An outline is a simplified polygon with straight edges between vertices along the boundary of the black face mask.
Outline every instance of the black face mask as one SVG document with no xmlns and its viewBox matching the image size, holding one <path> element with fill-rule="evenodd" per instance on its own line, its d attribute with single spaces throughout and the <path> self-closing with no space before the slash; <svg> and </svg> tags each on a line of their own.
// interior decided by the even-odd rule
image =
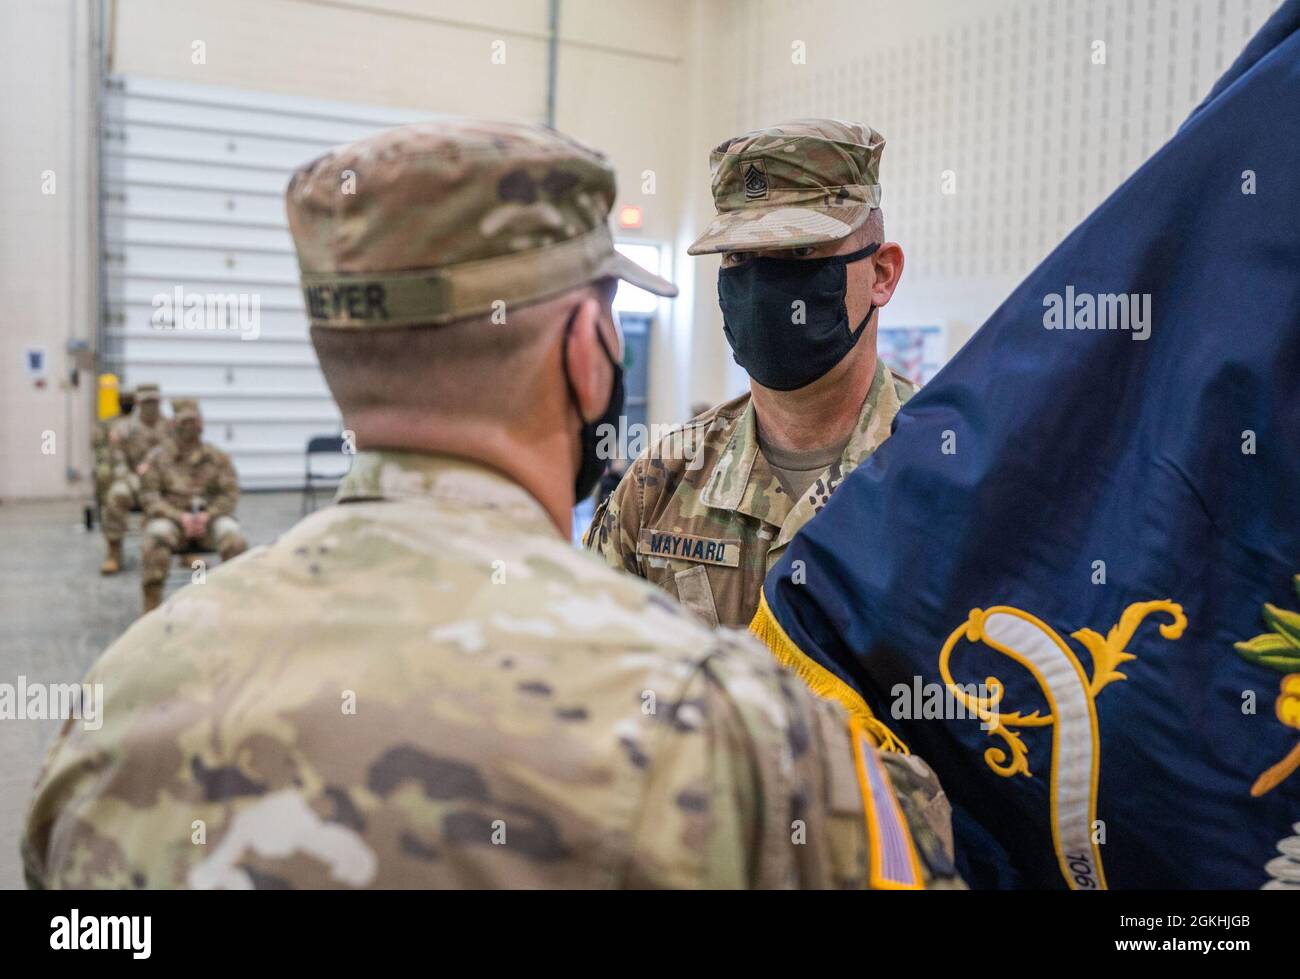
<svg viewBox="0 0 1300 979">
<path fill-rule="evenodd" d="M 804 387 L 826 374 L 854 347 L 874 308 L 874 303 L 857 327 L 850 330 L 846 305 L 847 265 L 870 256 L 881 246 L 877 242 L 856 252 L 817 259 L 781 259 L 758 257 L 739 266 L 720 269 L 718 284 L 719 299 L 724 321 L 724 331 L 736 361 L 759 385 L 783 391 Z M 796 322 L 796 301 L 803 302 L 803 323 Z"/>
<path fill-rule="evenodd" d="M 624 386 L 623 367 L 614 357 L 605 342 L 597 325 L 597 339 L 613 370 L 613 379 L 609 400 L 603 413 L 594 421 L 584 422 L 580 431 L 581 452 L 579 466 L 574 483 L 574 499 L 579 502 L 591 495 L 609 461 L 599 458 L 600 428 L 606 425 L 616 426 L 624 405 Z M 567 360 L 567 350 L 569 337 L 578 312 L 578 306 L 571 313 L 565 327 L 563 347 L 564 352 L 563 361 L 566 382 L 570 399 L 581 420 L 582 411 L 568 371 Z"/>
</svg>

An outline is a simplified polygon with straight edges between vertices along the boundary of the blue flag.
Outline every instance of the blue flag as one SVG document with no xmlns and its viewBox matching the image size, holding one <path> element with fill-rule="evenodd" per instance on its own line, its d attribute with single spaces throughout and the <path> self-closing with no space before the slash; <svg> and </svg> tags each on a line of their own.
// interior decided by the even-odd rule
<svg viewBox="0 0 1300 979">
<path fill-rule="evenodd" d="M 893 436 L 843 484 L 768 576 L 753 630 L 816 689 L 866 717 L 882 743 L 914 751 L 935 768 L 954 806 L 960 866 L 973 886 L 1079 887 L 1300 887 L 1300 452 L 1300 0 L 1291 0 L 1269 21 L 1175 136 L 1046 258 L 953 359 L 898 415 Z"/>
</svg>

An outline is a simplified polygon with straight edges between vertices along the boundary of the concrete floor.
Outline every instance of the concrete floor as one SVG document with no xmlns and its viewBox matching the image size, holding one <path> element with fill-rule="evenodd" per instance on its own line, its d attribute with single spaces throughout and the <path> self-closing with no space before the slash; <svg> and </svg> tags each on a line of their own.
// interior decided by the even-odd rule
<svg viewBox="0 0 1300 979">
<path fill-rule="evenodd" d="M 74 501 L 0 502 L 0 683 L 17 684 L 21 674 L 31 683 L 78 683 L 93 661 L 139 615 L 141 600 L 139 573 L 140 515 L 132 514 L 132 530 L 125 543 L 126 566 L 122 574 L 107 578 L 97 574 L 105 546 L 98 528 L 89 534 L 84 527 L 81 503 Z M 0 720 L 0 888 L 23 887 L 18 845 L 30 791 L 47 747 L 60 725 L 59 720 Z M 297 493 L 255 493 L 242 497 L 238 513 L 250 545 L 269 542 L 299 519 L 301 499 Z M 168 592 L 189 582 L 184 570 L 168 579 Z M 321 494 L 322 506 L 329 494 Z"/>
</svg>

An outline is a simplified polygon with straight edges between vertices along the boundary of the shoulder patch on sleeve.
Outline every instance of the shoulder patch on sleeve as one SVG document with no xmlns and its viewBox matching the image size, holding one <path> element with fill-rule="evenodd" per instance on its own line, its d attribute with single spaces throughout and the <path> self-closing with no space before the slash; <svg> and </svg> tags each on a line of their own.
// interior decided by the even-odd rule
<svg viewBox="0 0 1300 979">
<path fill-rule="evenodd" d="M 849 721 L 870 851 L 869 884 L 874 889 L 924 889 L 924 879 L 916 847 L 888 774 L 875 752 L 872 740 L 860 718 L 851 717 Z"/>
</svg>

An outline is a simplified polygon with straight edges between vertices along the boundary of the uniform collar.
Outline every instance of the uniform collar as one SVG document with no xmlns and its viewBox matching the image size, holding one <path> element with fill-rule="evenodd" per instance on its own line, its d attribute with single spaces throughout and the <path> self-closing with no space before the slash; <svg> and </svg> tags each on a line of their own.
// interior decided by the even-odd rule
<svg viewBox="0 0 1300 979">
<path fill-rule="evenodd" d="M 754 415 L 754 403 L 747 393 L 744 398 L 745 406 L 716 464 L 712 470 L 699 499 L 706 507 L 715 507 L 719 510 L 739 510 L 747 497 L 753 498 L 754 490 L 752 485 L 755 463 L 766 462 L 758 450 L 758 417 Z M 764 482 L 762 469 L 768 468 L 763 464 L 757 482 Z"/>
<path fill-rule="evenodd" d="M 814 484 L 820 480 L 825 493 L 816 495 L 816 501 L 807 493 L 793 504 L 772 547 L 778 548 L 787 543 L 825 505 L 826 499 L 837 487 L 889 437 L 894 419 L 900 409 L 902 402 L 890 370 L 878 359 L 874 377 L 850 438 L 839 460 L 822 472 Z"/>
<path fill-rule="evenodd" d="M 701 502 L 706 506 L 744 513 L 776 526 L 782 526 L 792 511 L 802 506 L 805 501 L 793 501 L 781 489 L 775 474 L 759 450 L 757 420 L 751 399 L 747 395 L 744 409 L 701 494 Z M 845 476 L 876 449 L 888 436 L 893 419 L 902 404 L 888 369 L 878 357 L 875 372 L 855 426 L 839 462 L 839 468 Z"/>
<path fill-rule="evenodd" d="M 840 459 L 840 467 L 846 476 L 877 449 L 889 435 L 893 421 L 902 404 L 890 371 L 878 356 L 874 377 L 863 405 L 856 425 Z"/>
<path fill-rule="evenodd" d="M 358 451 L 348 475 L 341 482 L 335 498 L 336 503 L 376 500 L 447 503 L 463 508 L 500 513 L 524 530 L 560 536 L 540 503 L 525 489 L 505 476 L 483 465 L 453 456 L 389 450 Z"/>
</svg>

